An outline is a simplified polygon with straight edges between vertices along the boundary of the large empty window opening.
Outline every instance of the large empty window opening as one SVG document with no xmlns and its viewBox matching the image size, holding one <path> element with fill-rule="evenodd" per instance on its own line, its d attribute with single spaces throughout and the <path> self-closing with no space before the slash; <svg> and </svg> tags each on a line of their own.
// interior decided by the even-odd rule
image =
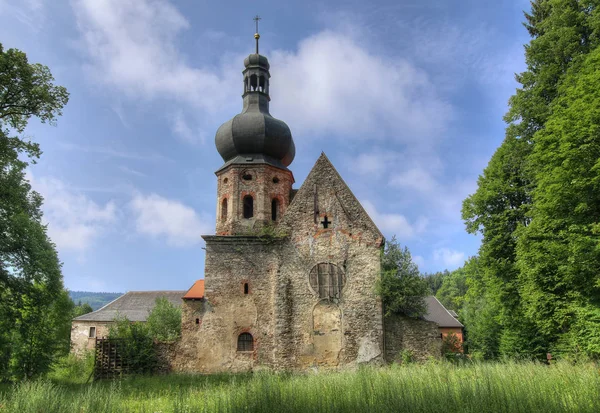
<svg viewBox="0 0 600 413">
<path fill-rule="evenodd" d="M 339 299 L 341 296 L 341 292 L 345 284 L 345 276 L 342 270 L 334 264 L 330 263 L 320 263 L 313 267 L 310 273 L 310 284 L 314 291 L 318 293 L 320 299 Z"/>
<path fill-rule="evenodd" d="M 250 195 L 246 195 L 243 199 L 243 217 L 247 219 L 252 218 L 254 214 L 253 213 L 253 197 Z"/>
<path fill-rule="evenodd" d="M 224 223 L 226 221 L 228 212 L 228 201 L 226 197 L 225 199 L 223 199 L 221 207 L 221 219 Z"/>
<path fill-rule="evenodd" d="M 279 203 L 277 199 L 273 199 L 271 205 L 271 215 L 272 221 L 277 221 L 278 217 L 278 215 Z"/>
<path fill-rule="evenodd" d="M 242 351 L 240 352 L 249 351 L 253 351 L 254 349 L 253 336 L 249 333 L 242 333 L 238 336 L 237 347 L 237 351 Z"/>
<path fill-rule="evenodd" d="M 89 330 L 89 338 L 95 338 L 96 336 L 96 327 L 90 327 Z"/>
</svg>

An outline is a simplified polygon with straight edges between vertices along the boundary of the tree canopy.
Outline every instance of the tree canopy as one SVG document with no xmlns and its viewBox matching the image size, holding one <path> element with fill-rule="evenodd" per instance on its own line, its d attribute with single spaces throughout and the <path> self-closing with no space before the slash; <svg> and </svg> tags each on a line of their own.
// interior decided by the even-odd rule
<svg viewBox="0 0 600 413">
<path fill-rule="evenodd" d="M 390 241 L 386 242 L 382 256 L 381 262 L 382 276 L 376 288 L 382 299 L 386 315 L 397 314 L 402 314 L 411 317 L 419 317 L 423 315 L 428 311 L 424 299 L 430 292 L 428 284 L 421 276 L 419 272 L 418 267 L 413 261 L 410 253 L 407 247 L 401 248 L 394 236 Z"/>
<path fill-rule="evenodd" d="M 4 50 L 0 43 L 0 229 L 0 324 L 0 379 L 36 376 L 47 371 L 56 354 L 69 350 L 69 325 L 72 303 L 64 289 L 60 264 L 55 247 L 49 238 L 42 222 L 42 197 L 34 191 L 25 177 L 27 162 L 35 162 L 41 154 L 38 144 L 22 135 L 31 117 L 35 117 L 42 122 L 55 123 L 68 99 L 68 93 L 64 87 L 54 85 L 54 80 L 48 68 L 39 64 L 30 64 L 23 52 L 13 49 Z"/>
<path fill-rule="evenodd" d="M 478 189 L 463 202 L 463 216 L 468 232 L 483 234 L 476 274 L 467 273 L 468 291 L 462 303 L 462 313 L 471 347 L 479 349 L 487 357 L 510 356 L 543 358 L 548 351 L 568 353 L 574 351 L 595 355 L 590 346 L 573 345 L 573 331 L 584 331 L 590 342 L 598 342 L 600 334 L 597 324 L 598 317 L 597 252 L 598 201 L 597 196 L 598 127 L 597 100 L 598 78 L 594 72 L 600 37 L 600 0 L 536 0 L 531 2 L 531 11 L 525 14 L 525 26 L 533 40 L 525 47 L 526 71 L 515 76 L 520 86 L 511 98 L 505 119 L 508 124 L 505 138 L 478 180 Z M 486 314 L 491 323 L 481 319 L 477 314 Z"/>
</svg>

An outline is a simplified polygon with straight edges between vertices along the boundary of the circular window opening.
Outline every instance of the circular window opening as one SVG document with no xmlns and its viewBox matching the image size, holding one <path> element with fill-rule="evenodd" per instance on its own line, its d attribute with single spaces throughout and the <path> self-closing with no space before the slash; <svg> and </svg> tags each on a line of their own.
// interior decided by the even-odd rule
<svg viewBox="0 0 600 413">
<path fill-rule="evenodd" d="M 242 179 L 248 181 L 252 180 L 252 175 L 248 173 L 244 173 L 242 177 Z"/>
<path fill-rule="evenodd" d="M 226 184 L 228 183 L 228 178 L 224 178 L 223 182 Z"/>
<path fill-rule="evenodd" d="M 279 178 L 275 177 L 274 177 L 272 181 L 276 184 L 279 183 Z"/>
</svg>

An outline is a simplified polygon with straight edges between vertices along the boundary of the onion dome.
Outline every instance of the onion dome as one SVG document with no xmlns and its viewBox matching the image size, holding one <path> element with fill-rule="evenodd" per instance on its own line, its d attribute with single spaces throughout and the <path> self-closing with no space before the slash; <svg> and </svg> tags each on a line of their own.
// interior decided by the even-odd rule
<svg viewBox="0 0 600 413">
<path fill-rule="evenodd" d="M 290 129 L 286 123 L 271 116 L 269 112 L 269 89 L 270 67 L 267 57 L 258 54 L 258 34 L 256 34 L 257 46 L 257 53 L 249 55 L 244 61 L 245 68 L 243 72 L 243 107 L 242 112 L 220 126 L 215 137 L 216 148 L 223 159 L 225 163 L 220 169 L 232 164 L 266 163 L 284 169 L 292 163 L 295 155 L 295 147 Z"/>
</svg>

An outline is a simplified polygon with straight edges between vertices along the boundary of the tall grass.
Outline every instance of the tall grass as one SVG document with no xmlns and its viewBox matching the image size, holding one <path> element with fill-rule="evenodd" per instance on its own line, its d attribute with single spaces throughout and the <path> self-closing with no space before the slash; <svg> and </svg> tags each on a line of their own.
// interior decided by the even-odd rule
<svg viewBox="0 0 600 413">
<path fill-rule="evenodd" d="M 446 364 L 395 366 L 383 368 L 367 368 L 352 372 L 329 372 L 298 374 L 261 373 L 240 375 L 215 375 L 209 376 L 177 375 L 129 378 L 120 381 L 94 383 L 89 385 L 59 384 L 48 381 L 24 383 L 0 391 L 0 412 L 42 412 L 46 413 L 65 412 L 281 412 L 439 412 L 600 412 L 600 373 L 594 364 L 572 366 L 565 363 L 551 366 L 529 363 L 499 363 L 458 366 Z"/>
</svg>

